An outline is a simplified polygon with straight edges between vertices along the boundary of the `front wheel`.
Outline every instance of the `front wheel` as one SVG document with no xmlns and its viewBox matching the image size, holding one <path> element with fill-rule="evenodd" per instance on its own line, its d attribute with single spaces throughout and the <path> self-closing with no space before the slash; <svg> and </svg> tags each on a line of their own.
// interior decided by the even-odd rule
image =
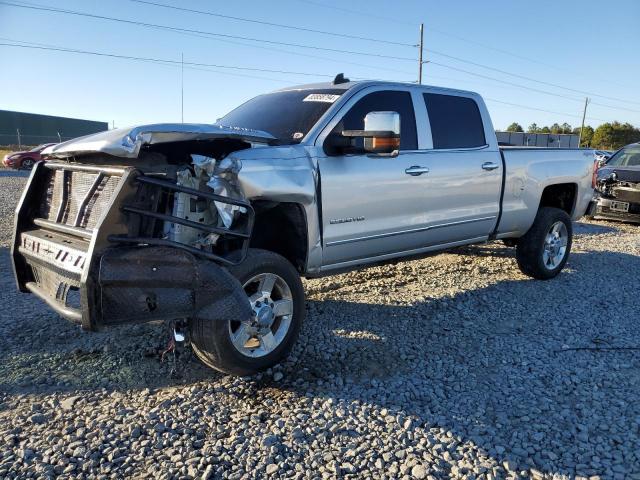
<svg viewBox="0 0 640 480">
<path fill-rule="evenodd" d="M 34 159 L 30 158 L 26 158 L 22 160 L 20 168 L 24 170 L 31 170 L 33 167 L 35 163 Z"/>
<path fill-rule="evenodd" d="M 203 319 L 192 319 L 191 324 L 191 341 L 196 355 L 207 365 L 221 372 L 238 375 L 250 375 L 273 366 L 288 355 L 296 340 L 305 316 L 305 303 L 303 286 L 298 273 L 291 263 L 281 256 L 268 250 L 250 249 L 246 259 L 239 265 L 229 268 L 229 272 L 238 279 L 244 290 L 252 310 L 252 317 L 248 322 L 238 321 L 219 322 Z"/>
<path fill-rule="evenodd" d="M 519 239 L 516 250 L 516 257 L 519 268 L 525 274 L 534 278 L 544 280 L 554 278 L 563 268 L 568 258 L 572 243 L 572 225 L 571 220 L 567 213 L 561 209 L 550 207 L 541 207 L 538 212 L 533 224 L 524 236 Z"/>
</svg>

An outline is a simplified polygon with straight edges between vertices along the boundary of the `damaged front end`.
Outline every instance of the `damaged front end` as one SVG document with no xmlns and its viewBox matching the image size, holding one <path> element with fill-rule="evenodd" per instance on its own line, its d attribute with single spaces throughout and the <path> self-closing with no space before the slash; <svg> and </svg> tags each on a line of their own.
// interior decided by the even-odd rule
<svg viewBox="0 0 640 480">
<path fill-rule="evenodd" d="M 597 171 L 595 182 L 596 196 L 593 203 L 592 214 L 594 218 L 629 222 L 634 223 L 640 223 L 640 169 L 628 168 L 614 168 L 605 166 Z"/>
<path fill-rule="evenodd" d="M 236 182 L 240 165 L 227 156 L 231 152 L 267 143 L 273 137 L 263 132 L 217 126 L 183 125 L 152 125 L 131 130 L 114 130 L 60 144 L 46 150 L 47 161 L 35 165 L 16 210 L 12 256 L 15 275 L 19 290 L 33 293 L 64 317 L 89 329 L 112 324 L 183 318 L 207 318 L 221 320 L 248 318 L 251 312 L 241 286 L 223 267 L 241 262 L 247 254 L 254 221 L 253 207 L 242 196 Z"/>
</svg>

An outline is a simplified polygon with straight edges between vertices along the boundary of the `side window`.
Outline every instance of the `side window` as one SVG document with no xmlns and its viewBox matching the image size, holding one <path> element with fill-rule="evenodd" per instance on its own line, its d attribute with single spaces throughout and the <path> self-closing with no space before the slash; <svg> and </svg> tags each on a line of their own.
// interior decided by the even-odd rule
<svg viewBox="0 0 640 480">
<path fill-rule="evenodd" d="M 405 91 L 379 91 L 367 95 L 358 101 L 346 114 L 338 124 L 334 130 L 336 132 L 344 130 L 360 130 L 364 129 L 364 118 L 368 113 L 376 111 L 394 111 L 400 114 L 400 133 L 401 139 L 400 150 L 417 150 L 417 138 L 415 118 L 411 94 Z"/>
<path fill-rule="evenodd" d="M 484 126 L 478 106 L 473 99 L 464 97 L 429 93 L 423 93 L 430 123 L 434 149 L 472 148 L 486 145 Z"/>
</svg>

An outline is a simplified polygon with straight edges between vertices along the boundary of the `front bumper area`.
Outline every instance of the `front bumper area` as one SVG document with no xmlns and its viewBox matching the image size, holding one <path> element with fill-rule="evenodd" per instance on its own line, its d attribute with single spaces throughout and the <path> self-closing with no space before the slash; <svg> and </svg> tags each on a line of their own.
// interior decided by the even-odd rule
<svg viewBox="0 0 640 480">
<path fill-rule="evenodd" d="M 212 259 L 233 264 L 228 258 L 221 258 L 212 253 L 200 252 L 181 244 L 153 239 L 149 233 L 156 228 L 152 205 L 161 195 L 155 186 L 147 187 L 140 181 L 141 173 L 134 168 L 102 167 L 77 164 L 40 163 L 33 169 L 16 210 L 12 251 L 14 275 L 20 291 L 33 293 L 60 315 L 90 331 L 106 325 L 187 318 L 206 318 L 214 321 L 250 318 L 251 310 L 242 287 L 234 277 Z M 126 205 L 133 205 L 141 214 L 128 212 Z M 250 232 L 241 234 L 247 244 Z M 241 235 L 226 231 L 220 234 Z M 233 259 L 240 261 L 244 258 L 240 255 Z M 172 187 L 160 184 L 165 190 Z"/>
<path fill-rule="evenodd" d="M 8 154 L 3 158 L 3 166 L 7 168 L 15 168 L 15 163 L 17 160 L 10 159 Z"/>
</svg>

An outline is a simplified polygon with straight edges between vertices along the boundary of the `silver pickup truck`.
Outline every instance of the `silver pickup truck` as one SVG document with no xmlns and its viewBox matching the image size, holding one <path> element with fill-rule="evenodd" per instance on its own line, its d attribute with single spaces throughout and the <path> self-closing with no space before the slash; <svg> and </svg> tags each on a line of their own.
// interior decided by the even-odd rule
<svg viewBox="0 0 640 480">
<path fill-rule="evenodd" d="M 161 320 L 174 322 L 177 335 L 187 337 L 199 358 L 212 368 L 242 376 L 267 368 L 287 355 L 296 339 L 305 315 L 302 277 L 322 276 L 376 263 L 500 239 L 516 249 L 516 261 L 524 274 L 541 280 L 555 277 L 565 265 L 572 245 L 572 221 L 582 216 L 592 196 L 593 153 L 585 150 L 499 148 L 483 98 L 471 92 L 418 85 L 374 81 L 352 82 L 339 75 L 333 82 L 293 87 L 252 98 L 212 125 L 160 124 L 113 130 L 59 144 L 44 151 L 46 160 L 35 165 L 17 209 L 12 257 L 18 289 L 35 294 L 61 315 L 89 330 L 115 324 Z"/>
</svg>

